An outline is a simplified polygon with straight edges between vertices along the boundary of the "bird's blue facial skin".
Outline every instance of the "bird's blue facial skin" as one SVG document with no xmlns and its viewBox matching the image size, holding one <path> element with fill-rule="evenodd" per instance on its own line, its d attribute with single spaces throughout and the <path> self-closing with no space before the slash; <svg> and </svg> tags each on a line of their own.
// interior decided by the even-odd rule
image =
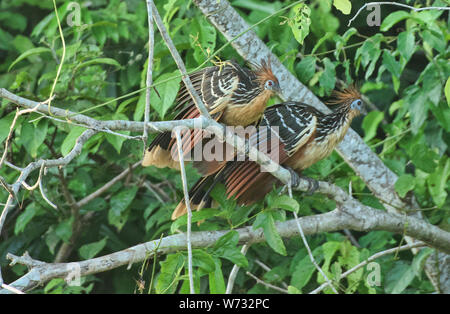
<svg viewBox="0 0 450 314">
<path fill-rule="evenodd" d="M 272 80 L 268 80 L 265 84 L 265 88 L 271 90 L 273 90 L 275 85 L 275 84 Z"/>
<path fill-rule="evenodd" d="M 355 100 L 351 103 L 350 108 L 353 110 L 357 110 L 361 112 L 363 111 L 362 108 L 363 103 L 361 99 L 357 99 Z"/>
<path fill-rule="evenodd" d="M 264 88 L 270 90 L 274 91 L 276 93 L 281 94 L 281 89 L 279 84 L 278 81 L 275 81 L 269 80 L 267 81 L 266 82 Z"/>
</svg>

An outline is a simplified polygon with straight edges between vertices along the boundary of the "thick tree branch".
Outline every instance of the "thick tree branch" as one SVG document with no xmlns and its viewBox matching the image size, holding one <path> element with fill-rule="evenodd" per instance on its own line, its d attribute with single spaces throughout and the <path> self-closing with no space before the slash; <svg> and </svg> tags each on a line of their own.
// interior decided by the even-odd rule
<svg viewBox="0 0 450 314">
<path fill-rule="evenodd" d="M 431 246 L 436 246 L 446 252 L 450 252 L 450 233 L 446 232 L 419 219 L 373 209 L 350 199 L 337 209 L 327 213 L 318 215 L 303 217 L 299 219 L 302 229 L 306 235 L 349 229 L 366 232 L 376 230 L 386 230 L 400 234 L 406 234 L 426 243 Z M 186 249 L 187 241 L 184 234 L 178 234 L 137 245 L 124 250 L 100 257 L 84 261 L 77 262 L 80 276 L 84 276 L 110 270 L 125 265 L 142 261 L 155 253 L 155 249 L 159 244 L 158 254 L 167 254 Z M 72 263 L 45 263 L 31 259 L 29 256 L 18 257 L 8 253 L 8 257 L 13 263 L 21 263 L 31 268 L 28 273 L 9 285 L 10 286 L 25 292 L 54 278 L 66 278 L 73 270 Z M 205 231 L 203 232 L 192 232 L 191 239 L 193 248 L 202 248 L 209 247 L 229 231 Z M 237 229 L 240 244 L 261 242 L 265 241 L 262 229 L 255 230 L 250 226 Z M 299 236 L 296 220 L 275 223 L 277 230 L 281 236 L 287 238 Z M 11 293 L 6 290 L 0 290 L 0 293 Z"/>
</svg>

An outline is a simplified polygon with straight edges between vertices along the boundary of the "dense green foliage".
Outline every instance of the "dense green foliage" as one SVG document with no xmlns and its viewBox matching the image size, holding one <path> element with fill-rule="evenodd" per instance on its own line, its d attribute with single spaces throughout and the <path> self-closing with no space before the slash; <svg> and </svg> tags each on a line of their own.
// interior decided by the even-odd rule
<svg viewBox="0 0 450 314">
<path fill-rule="evenodd" d="M 450 124 L 450 51 L 448 46 L 450 22 L 448 12 L 434 10 L 415 12 L 391 6 L 381 7 L 381 26 L 367 26 L 365 9 L 349 28 L 346 23 L 364 2 L 352 0 L 350 16 L 347 1 L 316 1 L 297 5 L 262 22 L 255 29 L 257 34 L 292 73 L 322 99 L 327 100 L 332 90 L 356 81 L 372 105 L 366 118 L 355 119 L 353 126 L 389 168 L 399 176 L 394 188 L 402 198 L 415 195 L 427 221 L 444 229 L 449 230 L 449 192 L 450 161 L 448 152 Z M 7 218 L 0 242 L 0 261 L 5 282 L 10 282 L 26 272 L 26 266 L 7 266 L 6 253 L 21 254 L 27 250 L 33 258 L 49 262 L 54 261 L 63 243 L 70 244 L 71 252 L 66 261 L 87 259 L 124 249 L 132 245 L 159 238 L 185 229 L 186 220 L 170 221 L 171 211 L 183 197 L 179 173 L 173 170 L 137 167 L 132 174 L 80 209 L 74 208 L 73 203 L 92 193 L 142 157 L 143 142 L 101 132 L 87 142 L 80 156 L 65 167 L 48 169 L 43 182 L 48 198 L 58 206 L 57 210 L 50 207 L 38 191 L 21 190 L 16 206 Z M 56 1 L 65 41 L 64 61 L 54 92 L 53 106 L 81 113 L 100 120 L 113 119 L 143 121 L 148 45 L 147 11 L 144 0 L 95 0 L 82 3 L 79 17 L 72 2 Z M 206 219 L 204 223 L 193 226 L 194 230 L 228 230 L 247 225 L 263 229 L 267 242 L 253 245 L 245 256 L 240 253 L 236 233 L 232 231 L 210 248 L 193 250 L 196 289 L 203 293 L 223 293 L 229 273 L 234 263 L 274 285 L 288 284 L 291 292 L 309 292 L 324 281 L 312 265 L 300 238 L 281 239 L 274 227 L 275 222 L 293 218 L 290 211 L 298 209 L 300 215 L 311 215 L 335 209 L 335 203 L 319 193 L 309 197 L 297 192 L 294 201 L 273 191 L 262 203 L 249 207 L 237 207 L 225 198 L 220 186 L 213 193 L 221 208 L 203 210 L 193 216 L 195 221 Z M 28 0 L 5 0 L 0 3 L 0 86 L 27 98 L 42 101 L 49 97 L 64 52 L 52 1 Z M 140 292 L 138 281 L 145 284 L 144 293 L 188 292 L 186 252 L 179 252 L 137 265 L 83 278 L 81 287 L 67 287 L 62 279 L 53 280 L 37 292 L 53 293 L 104 292 Z M 156 4 L 188 69 L 192 70 L 211 64 L 212 54 L 221 48 L 218 58 L 243 60 L 191 2 L 180 0 L 157 0 Z M 51 159 L 67 155 L 84 129 L 34 113 L 18 118 L 7 160 L 21 168 L 38 159 Z M 383 231 L 353 233 L 357 246 L 342 232 L 315 235 L 307 238 L 317 261 L 331 278 L 335 278 L 374 253 L 403 244 L 402 236 Z M 340 282 L 341 291 L 349 293 L 425 293 L 435 291 L 422 269 L 424 260 L 432 251 L 427 249 L 417 256 L 408 251 L 378 259 L 381 271 L 380 286 L 370 286 L 366 279 L 371 270 L 362 268 Z M 180 81 L 177 68 L 160 35 L 156 31 L 153 76 L 156 88 L 151 95 L 151 121 L 173 118 L 172 106 Z M 363 203 L 383 211 L 383 206 L 338 154 L 334 154 L 307 170 L 305 175 L 337 184 L 347 190 L 351 181 L 354 195 Z M 288 5 L 294 1 L 234 0 L 232 4 L 251 26 Z M 2 150 L 17 106 L 3 99 L 0 108 L 0 140 Z M 233 292 L 242 293 L 273 293 L 240 270 Z M 3 165 L 0 175 L 12 184 L 20 173 Z M 447 6 L 448 1 L 424 1 L 420 5 Z M 189 186 L 200 176 L 188 166 Z M 3 204 L 8 196 L 7 190 L 0 189 L 0 199 Z M 39 173 L 35 171 L 28 181 L 32 185 Z M 257 262 L 267 264 L 272 269 L 266 272 Z M 77 230 L 81 217 L 89 217 Z M 152 192 L 143 184 L 151 182 Z"/>
</svg>

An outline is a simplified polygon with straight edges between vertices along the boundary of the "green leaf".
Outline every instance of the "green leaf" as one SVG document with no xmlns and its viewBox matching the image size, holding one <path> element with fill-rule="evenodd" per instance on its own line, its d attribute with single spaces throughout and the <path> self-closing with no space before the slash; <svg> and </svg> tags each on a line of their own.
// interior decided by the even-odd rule
<svg viewBox="0 0 450 314">
<path fill-rule="evenodd" d="M 107 29 L 105 26 L 99 25 L 93 25 L 93 27 L 91 29 L 97 42 L 100 46 L 103 46 L 106 41 L 107 35 Z"/>
<path fill-rule="evenodd" d="M 215 209 L 203 209 L 200 211 L 196 211 L 192 213 L 192 223 L 200 222 L 212 217 L 217 216 L 220 212 L 219 210 Z M 171 233 L 175 233 L 181 226 L 183 226 L 187 225 L 187 215 L 183 215 L 173 222 L 170 229 Z"/>
<path fill-rule="evenodd" d="M 215 268 L 214 272 L 209 273 L 209 285 L 210 293 L 213 294 L 224 294 L 226 291 L 224 276 L 222 272 L 222 269 L 220 259 L 214 258 Z"/>
<path fill-rule="evenodd" d="M 437 34 L 428 30 L 425 30 L 421 33 L 425 43 L 436 50 L 441 53 L 444 53 L 446 49 L 446 42 L 442 35 L 441 34 Z"/>
<path fill-rule="evenodd" d="M 323 62 L 325 66 L 325 69 L 319 79 L 320 84 L 325 90 L 326 94 L 330 94 L 331 91 L 335 88 L 336 78 L 335 64 L 327 58 L 323 58 Z"/>
<path fill-rule="evenodd" d="M 304 40 L 309 33 L 309 29 L 311 22 L 310 16 L 311 12 L 310 8 L 304 3 L 299 4 L 294 6 L 291 11 L 294 16 L 290 19 L 288 23 L 293 33 L 295 39 L 302 45 Z"/>
<path fill-rule="evenodd" d="M 26 122 L 22 125 L 22 129 L 20 138 L 20 142 L 26 150 L 33 158 L 37 158 L 37 152 L 39 147 L 44 141 L 47 134 L 48 126 L 48 119 L 43 119 L 38 122 L 35 128 L 32 123 Z"/>
<path fill-rule="evenodd" d="M 426 247 L 420 250 L 418 254 L 414 256 L 413 261 L 411 266 L 414 271 L 415 275 L 419 278 L 421 278 L 421 275 L 424 268 L 424 265 L 428 258 L 433 252 L 434 250 L 431 248 Z"/>
<path fill-rule="evenodd" d="M 390 14 L 385 18 L 384 18 L 382 23 L 380 27 L 380 31 L 384 32 L 388 31 L 391 27 L 404 19 L 408 18 L 410 15 L 407 11 L 399 10 Z"/>
<path fill-rule="evenodd" d="M 445 95 L 447 100 L 447 104 L 449 105 L 450 108 L 450 77 L 449 77 L 446 82 L 445 87 Z"/>
<path fill-rule="evenodd" d="M 25 30 L 27 23 L 27 19 L 22 15 L 21 14 L 12 12 L 12 10 L 9 11 L 5 10 L 7 11 L 0 12 L 0 21 L 3 21 L 3 25 L 7 25 L 9 29 L 10 28 L 22 32 Z"/>
<path fill-rule="evenodd" d="M 118 154 L 120 154 L 123 143 L 127 140 L 127 138 L 122 136 L 108 133 L 106 133 L 105 136 L 106 140 L 114 147 Z M 114 117 L 115 120 L 128 120 L 126 115 L 122 114 L 115 114 Z M 116 131 L 116 132 L 121 134 L 128 135 L 130 134 L 130 131 Z"/>
<path fill-rule="evenodd" d="M 448 182 L 448 178 L 450 177 L 450 159 L 447 157 L 443 157 L 440 162 L 434 173 L 427 177 L 427 181 L 428 189 L 432 197 L 435 204 L 439 207 L 444 206 L 447 196 L 447 190 L 446 190 Z"/>
<path fill-rule="evenodd" d="M 18 62 L 19 62 L 31 56 L 40 54 L 45 52 L 47 53 L 51 53 L 51 49 L 50 48 L 40 47 L 36 47 L 38 48 L 33 48 L 28 50 L 23 53 L 12 62 L 8 69 L 9 72 Z"/>
<path fill-rule="evenodd" d="M 411 159 L 414 165 L 420 169 L 428 173 L 432 173 L 436 169 L 437 165 L 435 160 L 437 160 L 439 156 L 433 151 L 428 148 L 427 145 L 418 143 L 411 148 L 410 153 Z"/>
<path fill-rule="evenodd" d="M 403 198 L 407 193 L 408 192 L 414 189 L 416 182 L 415 177 L 410 174 L 404 174 L 399 177 L 395 183 L 395 189 L 399 196 Z"/>
<path fill-rule="evenodd" d="M 151 103 L 151 107 L 155 109 L 162 119 L 164 117 L 167 111 L 172 105 L 175 99 L 179 89 L 181 80 L 181 77 L 175 77 L 179 75 L 179 71 L 178 70 L 172 73 L 165 73 L 160 76 L 156 79 L 155 84 L 159 84 L 156 87 L 158 91 L 160 96 L 157 95 L 153 88 L 150 93 Z M 168 81 L 160 84 L 159 83 L 164 81 Z"/>
<path fill-rule="evenodd" d="M 20 53 L 24 53 L 31 49 L 35 48 L 33 43 L 29 38 L 22 35 L 19 35 L 15 37 L 13 43 L 14 46 Z"/>
<path fill-rule="evenodd" d="M 289 285 L 288 288 L 288 293 L 291 294 L 301 294 L 301 290 L 300 290 L 295 287 L 291 285 Z"/>
<path fill-rule="evenodd" d="M 263 228 L 265 238 L 270 247 L 276 252 L 284 256 L 286 255 L 286 249 L 283 242 L 281 237 L 278 232 L 275 226 L 275 222 L 272 215 L 269 211 L 265 211 L 258 214 L 254 223 L 252 227 L 256 230 L 258 228 Z"/>
<path fill-rule="evenodd" d="M 384 112 L 376 111 L 370 111 L 364 118 L 362 125 L 362 127 L 365 133 L 364 140 L 366 142 L 367 142 L 376 136 L 378 126 L 383 119 L 384 117 Z"/>
<path fill-rule="evenodd" d="M 102 240 L 84 245 L 80 247 L 79 252 L 80 256 L 86 260 L 95 257 L 105 246 L 107 242 L 108 237 L 104 237 Z"/>
<path fill-rule="evenodd" d="M 8 51 L 8 50 L 12 49 L 11 41 L 12 43 L 14 38 L 10 33 L 7 32 L 2 29 L 0 29 L 0 49 Z"/>
<path fill-rule="evenodd" d="M 136 193 L 137 193 L 138 187 L 136 186 L 131 186 L 133 187 L 128 187 L 123 190 L 117 194 L 111 197 L 110 205 L 114 212 L 119 213 L 124 211 L 131 203 L 135 197 Z"/>
<path fill-rule="evenodd" d="M 0 143 L 1 143 L 8 137 L 10 130 L 11 125 L 16 113 L 12 112 L 0 119 Z M 16 127 L 22 123 L 23 119 L 23 116 L 19 116 L 19 117 L 16 121 L 15 129 Z"/>
<path fill-rule="evenodd" d="M 203 250 L 199 249 L 196 249 L 192 251 L 192 259 L 193 265 L 194 267 L 198 267 L 200 269 L 205 273 L 210 273 L 215 271 L 215 266 L 216 268 L 215 262 L 212 256 Z"/>
<path fill-rule="evenodd" d="M 323 255 L 325 260 L 324 263 L 322 267 L 323 270 L 328 272 L 331 262 L 332 258 L 342 245 L 341 242 L 332 241 L 328 241 L 330 242 L 327 242 L 322 245 Z M 324 280 L 324 278 L 321 279 Z"/>
<path fill-rule="evenodd" d="M 298 289 L 302 289 L 310 280 L 316 269 L 309 256 L 306 254 L 295 266 L 294 271 L 293 271 L 290 284 L 294 286 Z M 322 247 L 318 247 L 313 250 L 313 255 L 316 262 L 320 264 L 323 259 L 323 255 L 318 253 L 322 252 Z"/>
<path fill-rule="evenodd" d="M 64 140 L 61 146 L 61 152 L 64 157 L 69 154 L 75 145 L 78 138 L 86 129 L 82 127 L 76 126 L 74 126 Z"/>
<path fill-rule="evenodd" d="M 179 275 L 185 263 L 185 257 L 180 252 L 175 254 L 171 254 L 167 255 L 166 260 L 159 263 L 161 264 L 161 268 L 156 285 L 156 293 L 160 294 L 165 293 L 169 294 L 174 292 L 177 287 L 176 283 L 177 283 L 179 279 Z"/>
<path fill-rule="evenodd" d="M 415 92 L 411 93 L 407 95 L 405 103 L 408 105 L 409 112 L 411 116 L 411 125 L 413 133 L 417 134 L 418 131 L 422 126 L 426 119 L 429 108 L 429 101 L 427 101 L 427 93 L 423 89 L 419 89 Z"/>
<path fill-rule="evenodd" d="M 71 217 L 68 219 L 66 219 L 61 222 L 56 226 L 55 230 L 55 234 L 62 240 L 67 243 L 68 243 L 72 235 L 72 225 L 74 218 L 75 217 Z"/>
<path fill-rule="evenodd" d="M 316 70 L 316 57 L 312 56 L 308 56 L 304 58 L 295 67 L 298 78 L 305 84 L 306 84 L 310 81 L 314 74 Z"/>
<path fill-rule="evenodd" d="M 238 243 L 239 239 L 239 234 L 236 230 L 232 230 L 227 233 L 219 238 L 214 245 L 214 249 L 216 250 L 221 249 L 228 247 L 236 247 Z"/>
<path fill-rule="evenodd" d="M 350 14 L 352 6 L 350 1 L 348 0 L 333 0 L 333 5 L 340 11 L 344 14 L 346 15 Z"/>
<path fill-rule="evenodd" d="M 361 47 L 357 49 L 355 56 L 356 62 L 356 70 L 358 70 L 361 62 L 366 71 L 365 76 L 366 81 L 370 77 L 375 69 L 376 64 L 381 54 L 380 43 L 383 38 L 380 34 L 376 34 L 365 41 Z"/>
<path fill-rule="evenodd" d="M 360 253 L 358 249 L 354 246 L 348 241 L 344 241 L 340 247 L 340 251 L 341 255 L 338 257 L 338 261 L 339 265 L 334 265 L 337 266 L 341 265 L 347 269 L 350 269 L 360 263 Z M 358 283 L 361 281 L 364 270 L 362 268 L 352 273 L 347 277 L 348 287 L 345 292 L 349 294 L 354 293 L 358 287 Z M 338 268 L 336 273 L 334 274 L 339 275 L 341 270 Z"/>
<path fill-rule="evenodd" d="M 36 214 L 37 212 L 35 205 L 35 203 L 30 203 L 26 208 L 24 212 L 19 215 L 16 220 L 14 231 L 14 234 L 17 235 L 24 230 L 26 226 L 33 218 Z"/>
<path fill-rule="evenodd" d="M 383 64 L 390 73 L 391 71 L 395 91 L 398 92 L 399 86 L 399 79 L 402 71 L 402 67 L 400 63 L 396 61 L 396 60 L 392 54 L 388 50 L 384 50 L 382 58 L 383 60 Z"/>
<path fill-rule="evenodd" d="M 136 195 L 138 188 L 137 186 L 133 186 L 125 189 L 112 197 L 111 198 L 110 205 L 111 207 L 108 213 L 108 222 L 116 227 L 120 230 L 124 225 L 126 223 L 129 212 L 125 211 L 134 199 Z"/>
<path fill-rule="evenodd" d="M 230 261 L 234 264 L 242 268 L 247 268 L 248 266 L 248 261 L 245 255 L 241 253 L 240 249 L 237 247 L 233 248 L 230 248 L 225 250 L 221 253 L 220 257 L 224 258 Z"/>
<path fill-rule="evenodd" d="M 226 211 L 234 211 L 236 207 L 236 201 L 232 199 L 228 199 L 225 187 L 223 184 L 217 184 L 214 188 L 210 193 L 210 194 L 214 201 L 216 201 L 220 206 L 220 207 Z"/>
<path fill-rule="evenodd" d="M 32 37 L 36 37 L 40 35 L 41 33 L 53 19 L 56 19 L 54 11 L 40 21 L 34 28 L 31 34 Z"/>
<path fill-rule="evenodd" d="M 410 30 L 408 30 L 403 32 L 398 35 L 397 42 L 398 50 L 403 57 L 404 57 L 407 62 L 415 51 L 415 40 L 414 33 Z"/>
<path fill-rule="evenodd" d="M 96 58 L 82 63 L 78 65 L 75 69 L 75 71 L 88 66 L 95 64 L 105 64 L 112 65 L 118 68 L 121 68 L 121 65 L 115 60 L 111 58 Z"/>
<path fill-rule="evenodd" d="M 298 213 L 299 209 L 299 205 L 297 201 L 294 199 L 286 195 L 281 195 L 271 199 L 269 206 L 270 209 L 283 209 Z"/>
<path fill-rule="evenodd" d="M 238 232 L 232 230 L 223 236 L 219 238 L 214 245 L 213 250 L 214 250 L 214 254 L 221 257 L 229 260 L 240 267 L 247 268 L 248 266 L 248 262 L 244 254 L 241 253 L 238 246 L 239 236 Z"/>
<path fill-rule="evenodd" d="M 389 272 L 386 277 L 386 283 L 385 290 L 387 293 L 396 294 L 402 293 L 410 284 L 414 278 L 415 274 L 414 270 L 410 265 L 403 261 L 399 261 Z"/>
<path fill-rule="evenodd" d="M 324 36 L 319 39 L 314 46 L 311 52 L 311 54 L 315 54 L 316 50 L 327 40 L 328 40 L 334 36 L 334 35 L 336 35 L 331 32 L 327 32 Z"/>
</svg>

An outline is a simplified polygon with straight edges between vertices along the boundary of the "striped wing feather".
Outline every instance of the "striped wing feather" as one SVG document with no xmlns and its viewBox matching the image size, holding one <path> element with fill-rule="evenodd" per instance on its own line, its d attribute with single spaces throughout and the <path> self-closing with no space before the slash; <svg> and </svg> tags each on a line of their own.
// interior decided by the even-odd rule
<svg viewBox="0 0 450 314">
<path fill-rule="evenodd" d="M 298 149 L 311 140 L 316 128 L 316 114 L 322 114 L 313 108 L 300 103 L 285 103 L 267 108 L 257 133 L 253 134 L 249 140 L 249 144 L 266 153 L 273 160 L 277 160 L 281 164 L 288 160 L 292 155 L 290 151 L 294 148 Z M 228 198 L 234 198 L 241 204 L 250 204 L 260 199 L 270 191 L 277 179 L 268 172 L 262 172 L 259 164 L 246 158 L 245 160 L 228 162 L 220 171 L 212 175 L 200 179 L 189 192 L 192 207 L 198 210 L 205 206 L 209 206 L 211 199 L 209 193 L 217 183 L 225 183 Z M 171 218 L 174 219 L 186 213 L 186 207 L 182 200 L 175 210 Z M 279 139 L 273 147 L 267 144 L 275 139 Z"/>
<path fill-rule="evenodd" d="M 267 109 L 263 117 L 261 126 L 269 126 L 275 135 L 279 139 L 278 150 L 274 150 L 268 149 L 268 155 L 273 160 L 277 160 L 281 165 L 301 147 L 311 140 L 315 131 L 317 121 L 314 110 L 309 106 L 299 103 L 284 103 Z M 250 204 L 258 200 L 272 189 L 272 185 L 276 182 L 275 178 L 268 172 L 262 172 L 259 164 L 249 160 L 246 161 L 229 163 L 224 171 L 224 179 L 228 197 L 237 199 L 240 204 Z M 258 139 L 258 145 L 268 140 L 266 136 Z M 273 135 L 268 135 L 270 139 Z"/>
<path fill-rule="evenodd" d="M 249 96 L 248 93 L 257 89 L 256 76 L 251 70 L 242 67 L 233 61 L 228 61 L 222 66 L 214 66 L 205 68 L 190 75 L 191 82 L 207 108 L 214 119 L 218 121 L 222 115 L 227 105 L 232 101 L 246 101 L 245 97 L 241 97 L 241 95 Z M 176 100 L 177 104 L 176 110 L 181 110 L 174 119 L 177 120 L 195 118 L 201 116 L 184 83 L 182 83 Z M 177 145 L 175 145 L 175 139 L 171 137 L 171 132 L 165 132 L 160 134 L 153 140 L 148 149 L 149 152 L 159 147 L 165 150 L 169 150 L 172 156 L 177 156 Z M 194 130 L 187 134 L 182 135 L 183 147 L 186 156 L 202 139 L 204 131 Z M 218 167 L 209 164 L 203 167 L 208 170 L 200 170 L 207 173 L 214 171 Z"/>
</svg>

